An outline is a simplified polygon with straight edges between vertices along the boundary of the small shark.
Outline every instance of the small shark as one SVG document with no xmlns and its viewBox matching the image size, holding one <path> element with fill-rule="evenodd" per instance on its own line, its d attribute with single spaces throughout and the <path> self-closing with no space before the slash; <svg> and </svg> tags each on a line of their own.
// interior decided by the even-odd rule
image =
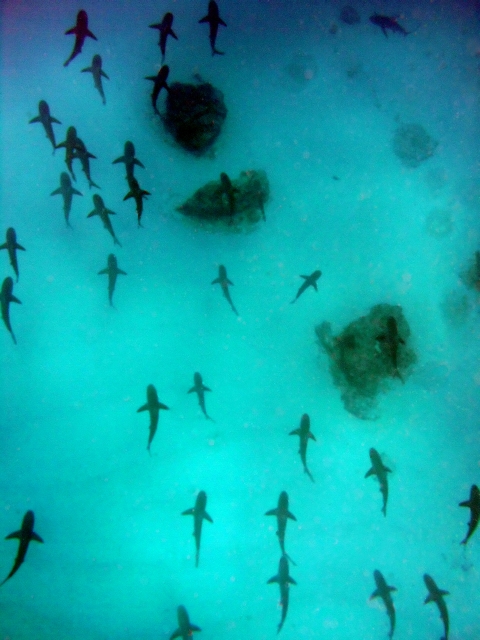
<svg viewBox="0 0 480 640">
<path fill-rule="evenodd" d="M 280 588 L 280 592 L 281 600 L 280 602 L 282 609 L 281 619 L 277 631 L 278 634 L 281 630 L 287 615 L 289 602 L 289 584 L 297 585 L 296 581 L 289 575 L 289 571 L 288 560 L 286 554 L 283 554 L 280 559 L 279 564 L 278 573 L 267 581 L 267 584 L 278 583 Z"/>
<path fill-rule="evenodd" d="M 232 217 L 235 214 L 236 204 L 235 194 L 240 191 L 234 187 L 229 177 L 226 173 L 222 172 L 220 175 L 220 179 L 222 194 L 225 194 L 227 198 L 229 207 L 229 212 Z"/>
<path fill-rule="evenodd" d="M 98 275 L 108 274 L 108 293 L 110 305 L 114 307 L 112 300 L 113 295 L 115 288 L 117 278 L 118 274 L 127 275 L 127 273 L 119 268 L 118 268 L 116 256 L 113 254 L 109 254 L 107 261 L 107 267 L 98 272 Z"/>
<path fill-rule="evenodd" d="M 41 123 L 43 126 L 47 137 L 51 143 L 53 147 L 53 153 L 55 153 L 56 147 L 55 137 L 52 125 L 52 123 L 62 124 L 59 120 L 51 116 L 49 106 L 46 101 L 42 100 L 38 103 L 39 115 L 30 120 L 29 123 Z"/>
<path fill-rule="evenodd" d="M 10 572 L 0 585 L 1 586 L 15 574 L 25 559 L 29 544 L 32 540 L 43 544 L 42 538 L 34 532 L 34 512 L 30 510 L 26 512 L 22 521 L 21 529 L 8 535 L 5 539 L 19 539 L 19 544 L 18 551 L 12 568 Z"/>
<path fill-rule="evenodd" d="M 89 213 L 87 217 L 88 218 L 98 215 L 100 218 L 104 226 L 113 238 L 115 244 L 121 245 L 114 232 L 113 227 L 109 218 L 110 215 L 114 215 L 116 213 L 106 208 L 103 199 L 97 194 L 93 195 L 94 210 Z"/>
<path fill-rule="evenodd" d="M 397 377 L 404 383 L 404 381 L 398 369 L 398 357 L 399 345 L 405 345 L 405 341 L 400 337 L 396 320 L 392 315 L 387 318 L 387 323 L 386 332 L 379 335 L 376 339 L 384 345 L 385 351 L 392 364 L 393 369 L 392 376 Z"/>
<path fill-rule="evenodd" d="M 386 517 L 386 512 L 388 497 L 388 480 L 387 473 L 392 471 L 384 465 L 378 453 L 374 448 L 370 448 L 369 453 L 372 466 L 365 475 L 365 478 L 376 475 L 380 485 L 380 490 L 383 497 L 383 503 L 382 512 Z"/>
<path fill-rule="evenodd" d="M 310 420 L 309 415 L 305 413 L 302 416 L 300 424 L 300 427 L 290 432 L 289 435 L 298 435 L 300 439 L 299 453 L 304 467 L 304 471 L 308 476 L 314 483 L 314 479 L 307 466 L 306 459 L 307 446 L 309 439 L 316 441 L 316 438 L 310 430 Z"/>
<path fill-rule="evenodd" d="M 66 135 L 66 139 L 62 142 L 57 145 L 57 148 L 66 148 L 65 161 L 67 167 L 72 178 L 76 181 L 75 175 L 73 171 L 72 162 L 77 157 L 76 153 L 77 143 L 78 141 L 76 128 L 74 126 L 70 126 L 67 130 Z"/>
<path fill-rule="evenodd" d="M 183 511 L 181 515 L 193 515 L 194 519 L 194 530 L 193 534 L 195 538 L 196 546 L 196 561 L 195 566 L 198 567 L 203 519 L 205 519 L 212 523 L 214 522 L 206 510 L 207 497 L 205 491 L 200 491 L 196 499 L 195 505 L 193 508 Z"/>
<path fill-rule="evenodd" d="M 174 17 L 171 12 L 167 12 L 163 17 L 162 22 L 149 25 L 149 28 L 155 29 L 159 29 L 159 46 L 162 54 L 162 58 L 161 62 L 162 66 L 165 58 L 167 38 L 170 34 L 174 39 L 179 40 L 172 28 L 173 21 Z"/>
<path fill-rule="evenodd" d="M 96 36 L 88 29 L 88 16 L 85 10 L 80 10 L 77 15 L 76 24 L 74 27 L 66 31 L 65 35 L 75 34 L 75 43 L 71 54 L 64 64 L 65 68 L 75 57 L 81 53 L 86 37 L 89 37 L 95 40 L 97 40 Z"/>
<path fill-rule="evenodd" d="M 216 55 L 224 55 L 224 52 L 217 50 L 215 46 L 216 42 L 217 34 L 219 25 L 227 27 L 227 24 L 221 19 L 219 15 L 219 11 L 217 3 L 213 0 L 210 0 L 208 7 L 208 14 L 203 18 L 199 20 L 199 23 L 209 23 L 210 27 L 209 38 L 212 52 L 212 56 Z"/>
<path fill-rule="evenodd" d="M 389 30 L 393 33 L 399 33 L 405 36 L 409 34 L 398 22 L 398 18 L 377 14 L 375 14 L 370 17 L 370 22 L 375 25 L 381 28 L 384 35 L 388 38 L 387 30 Z"/>
<path fill-rule="evenodd" d="M 17 260 L 16 251 L 19 250 L 25 251 L 26 249 L 16 241 L 16 233 L 13 227 L 9 227 L 6 232 L 6 242 L 0 246 L 0 250 L 6 249 L 8 253 L 10 263 L 16 275 L 16 280 L 18 283 L 19 275 L 18 262 Z"/>
<path fill-rule="evenodd" d="M 179 627 L 176 629 L 170 637 L 170 640 L 175 640 L 173 639 L 182 637 L 182 640 L 189 640 L 193 634 L 193 632 L 199 632 L 201 631 L 200 627 L 191 623 L 187 612 L 184 606 L 180 605 L 177 609 L 177 615 Z"/>
<path fill-rule="evenodd" d="M 229 290 L 229 285 L 233 286 L 233 282 L 228 279 L 226 269 L 223 265 L 219 265 L 219 276 L 210 284 L 220 284 L 224 297 L 226 298 L 235 314 L 239 315 L 232 301 Z"/>
<path fill-rule="evenodd" d="M 211 391 L 211 389 L 204 385 L 201 374 L 195 371 L 194 376 L 194 386 L 187 393 L 197 393 L 199 405 L 203 413 L 207 419 L 213 421 L 213 420 L 207 413 L 205 403 L 205 391 Z"/>
<path fill-rule="evenodd" d="M 424 604 L 432 602 L 436 603 L 440 613 L 440 618 L 443 620 L 445 635 L 441 640 L 448 640 L 449 628 L 449 620 L 448 611 L 443 596 L 449 595 L 449 592 L 438 588 L 438 587 L 432 577 L 427 574 L 423 574 L 424 581 L 429 593 L 424 602 Z"/>
<path fill-rule="evenodd" d="M 82 169 L 87 179 L 89 184 L 89 188 L 95 187 L 96 188 L 101 188 L 91 179 L 90 166 L 90 158 L 95 159 L 97 158 L 88 151 L 84 143 L 78 136 L 76 140 L 75 153 L 74 157 L 78 158 L 82 165 Z"/>
<path fill-rule="evenodd" d="M 459 503 L 459 506 L 464 507 L 468 507 L 471 511 L 471 515 L 467 533 L 461 544 L 465 545 L 476 529 L 480 518 L 480 491 L 477 485 L 472 485 L 470 493 L 470 500 Z"/>
<path fill-rule="evenodd" d="M 390 622 L 390 628 L 389 637 L 392 638 L 395 630 L 395 610 L 391 594 L 391 592 L 398 590 L 393 586 L 388 586 L 383 575 L 379 570 L 374 570 L 374 577 L 377 589 L 370 595 L 370 600 L 379 597 L 382 599 L 385 605 Z"/>
<path fill-rule="evenodd" d="M 73 195 L 77 195 L 84 196 L 81 192 L 76 189 L 72 187 L 70 176 L 66 172 L 62 172 L 60 176 L 60 187 L 52 192 L 51 195 L 62 195 L 64 204 L 63 208 L 66 224 L 68 227 L 72 228 L 69 221 L 69 217 L 71 210 Z"/>
<path fill-rule="evenodd" d="M 94 81 L 94 85 L 101 97 L 104 105 L 106 104 L 106 100 L 103 88 L 102 77 L 109 79 L 108 75 L 103 71 L 102 66 L 102 59 L 100 55 L 97 54 L 92 57 L 92 65 L 88 67 L 81 70 L 83 72 L 88 72 L 92 73 Z"/>
<path fill-rule="evenodd" d="M 11 333 L 14 343 L 17 344 L 15 336 L 11 326 L 9 314 L 9 307 L 11 302 L 21 304 L 21 301 L 13 295 L 13 279 L 10 277 L 6 277 L 3 282 L 0 292 L 0 301 L 1 315 L 7 330 Z"/>
<path fill-rule="evenodd" d="M 310 276 L 304 275 L 299 276 L 305 280 L 297 292 L 296 297 L 290 302 L 293 304 L 310 285 L 318 292 L 317 282 L 322 274 L 320 270 L 316 270 Z"/>
<path fill-rule="evenodd" d="M 158 97 L 162 88 L 164 88 L 168 91 L 170 90 L 166 82 L 169 74 L 169 65 L 163 65 L 158 72 L 157 76 L 149 76 L 144 79 L 150 80 L 154 82 L 153 90 L 151 95 L 152 103 L 154 110 L 156 114 L 160 115 L 156 105 Z"/>
<path fill-rule="evenodd" d="M 124 147 L 124 155 L 118 158 L 112 162 L 112 164 L 123 163 L 125 164 L 126 172 L 126 176 L 128 183 L 134 176 L 134 166 L 137 165 L 143 168 L 145 168 L 143 164 L 135 157 L 135 147 L 131 141 L 126 141 Z"/>
<path fill-rule="evenodd" d="M 141 406 L 137 411 L 138 412 L 148 411 L 150 416 L 149 435 L 147 450 L 150 451 L 150 447 L 158 427 L 159 413 L 161 409 L 168 410 L 169 408 L 159 401 L 157 392 L 153 384 L 149 384 L 147 388 L 147 403 Z"/>
<path fill-rule="evenodd" d="M 141 220 L 143 209 L 143 199 L 147 196 L 151 195 L 151 193 L 141 188 L 136 178 L 132 176 L 128 181 L 129 187 L 129 191 L 123 199 L 125 201 L 130 198 L 134 198 L 136 205 L 137 217 L 138 223 L 138 227 L 142 227 Z"/>
<path fill-rule="evenodd" d="M 296 517 L 289 511 L 289 499 L 286 491 L 282 491 L 279 496 L 277 508 L 267 511 L 264 515 L 271 516 L 276 516 L 277 520 L 277 534 L 281 550 L 283 555 L 287 555 L 284 547 L 286 527 L 288 518 L 296 521 Z"/>
</svg>

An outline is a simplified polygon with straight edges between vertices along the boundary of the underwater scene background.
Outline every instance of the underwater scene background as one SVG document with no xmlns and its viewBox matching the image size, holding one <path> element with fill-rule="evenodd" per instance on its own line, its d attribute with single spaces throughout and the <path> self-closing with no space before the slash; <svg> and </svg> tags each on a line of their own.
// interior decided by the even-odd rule
<svg viewBox="0 0 480 640">
<path fill-rule="evenodd" d="M 1 245 L 10 227 L 17 233 L 18 283 L 6 250 L 0 251 L 1 281 L 12 278 L 13 292 L 3 290 L 0 341 L 0 581 L 10 575 L 22 541 L 3 538 L 19 530 L 26 512 L 35 513 L 34 531 L 44 542 L 31 541 L 23 564 L 0 588 L 0 640 L 169 638 L 181 624 L 176 608 L 183 604 L 200 637 L 261 640 L 275 637 L 290 595 L 281 637 L 325 640 L 437 639 L 446 635 L 441 602 L 448 606 L 450 640 L 480 639 L 480 531 L 466 537 L 475 509 L 459 508 L 480 481 L 479 384 L 480 185 L 479 181 L 480 9 L 476 1 L 354 2 L 345 14 L 343 1 L 219 0 L 220 23 L 214 47 L 225 55 L 212 55 L 207 0 L 85 2 L 5 0 L 1 3 Z M 167 83 L 211 84 L 223 97 L 226 113 L 219 135 L 205 153 L 192 153 L 178 145 L 164 124 L 168 90 L 161 85 L 154 110 L 151 95 L 162 64 L 157 25 L 168 11 L 175 17 L 166 44 Z M 59 185 L 66 168 L 64 147 L 54 151 L 38 118 L 40 100 L 49 105 L 56 145 L 73 125 L 90 154 L 91 188 L 82 169 L 79 144 L 73 147 L 74 195 L 67 227 Z M 146 196 L 140 228 L 122 162 L 126 140 L 136 147 L 135 177 Z M 185 203 L 208 184 L 223 214 L 208 220 L 186 215 Z M 240 212 L 242 172 L 266 172 L 259 202 Z M 148 452 L 150 411 L 143 411 L 148 386 L 154 386 L 163 409 Z M 289 517 L 282 556 L 274 510 L 283 490 L 289 495 Z M 203 491 L 207 498 L 198 567 L 195 562 L 194 505 Z M 66 67 L 77 36 L 70 34 L 82 9 L 93 34 Z M 384 576 L 396 613 L 395 630 L 384 598 L 376 596 L 375 570 Z M 296 433 L 305 413 L 310 421 L 305 474 Z M 95 214 L 94 193 L 104 200 L 118 245 Z M 104 104 L 89 72 L 95 54 L 102 56 Z M 107 259 L 113 252 L 121 270 L 109 305 Z M 204 378 L 207 420 L 192 389 L 196 371 Z M 448 594 L 424 606 L 429 592 L 425 574 Z M 214 284 L 222 264 L 234 286 Z M 281 557 L 296 585 L 279 575 Z M 375 15 L 391 18 L 383 30 Z"/>
</svg>

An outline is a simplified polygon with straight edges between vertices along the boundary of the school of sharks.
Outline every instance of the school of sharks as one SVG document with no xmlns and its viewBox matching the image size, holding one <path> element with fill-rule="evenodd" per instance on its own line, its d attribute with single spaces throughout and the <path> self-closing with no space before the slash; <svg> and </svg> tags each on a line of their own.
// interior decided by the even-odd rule
<svg viewBox="0 0 480 640">
<path fill-rule="evenodd" d="M 59 175 L 59 186 L 51 192 L 51 196 L 62 196 L 65 225 L 74 233 L 70 219 L 74 196 L 84 195 L 74 186 L 77 182 L 76 168 L 78 163 L 91 189 L 100 189 L 101 177 L 93 179 L 91 163 L 95 158 L 77 132 L 76 125 L 67 126 L 63 141 L 58 141 L 58 133 L 62 124 L 54 104 L 42 99 L 38 105 L 38 115 L 25 124 L 41 125 L 54 153 L 65 152 L 66 170 Z M 0 247 L 8 257 L 13 273 L 4 277 L 0 295 L 1 315 L 6 330 L 10 335 L 13 349 L 22 338 L 14 331 L 16 306 L 21 304 L 21 271 L 22 261 L 29 259 L 29 247 L 23 245 L 14 227 L 4 229 L 5 241 Z M 290 586 L 298 584 L 290 573 L 290 567 L 295 564 L 286 549 L 287 522 L 298 520 L 291 510 L 287 491 L 281 490 L 276 507 L 266 510 L 265 515 L 276 518 L 276 534 L 280 550 L 277 572 L 264 583 L 277 585 L 280 592 L 281 615 L 276 628 L 278 634 L 286 623 L 289 606 Z M 151 102 L 154 113 L 160 115 L 158 104 L 162 94 L 169 91 L 168 81 L 170 69 L 165 63 L 169 38 L 182 42 L 180 31 L 174 30 L 174 15 L 169 10 L 160 20 L 146 26 L 158 32 L 161 63 L 158 74 L 144 77 L 152 83 Z M 122 155 L 112 160 L 113 165 L 124 165 L 127 190 L 124 200 L 134 200 L 138 227 L 143 227 L 144 202 L 151 194 L 140 186 L 137 174 L 145 165 L 136 155 L 134 142 L 126 139 Z M 6 590 L 11 579 L 22 580 L 22 574 L 16 575 L 26 559 L 31 542 L 43 543 L 44 539 L 36 532 L 34 511 L 29 509 L 25 514 L 18 530 L 7 535 L 5 539 L 19 541 L 12 567 L 1 583 Z M 95 17 L 79 9 L 74 26 L 65 31 L 65 35 L 74 37 L 73 49 L 64 63 L 64 68 L 85 59 L 84 47 L 92 40 L 100 49 L 101 37 L 96 36 Z M 200 489 L 193 505 L 178 514 L 193 517 L 193 536 L 195 548 L 195 566 L 200 571 L 201 537 L 211 534 L 203 529 L 204 520 L 213 525 L 214 520 L 207 510 L 207 493 Z M 393 638 L 395 633 L 396 613 L 393 594 L 397 588 L 389 583 L 378 567 L 371 570 L 373 590 L 369 598 L 382 600 L 388 619 L 387 637 Z M 136 411 L 148 415 L 148 435 L 146 449 L 150 452 L 155 443 L 161 412 L 170 410 L 160 399 L 155 385 L 151 383 L 146 387 L 146 400 Z M 376 477 L 381 495 L 381 514 L 386 518 L 389 493 L 389 476 L 392 472 L 374 447 L 370 447 L 364 478 Z M 446 596 L 450 595 L 445 585 L 439 586 L 431 574 L 424 572 L 423 579 L 426 591 L 425 603 L 435 603 L 443 626 L 443 640 L 449 640 L 450 626 Z M 226 53 L 216 43 L 227 23 L 221 16 L 221 10 L 215 1 L 208 2 L 207 14 L 196 21 L 201 25 L 207 24 L 211 56 L 222 56 Z M 298 436 L 298 452 L 307 482 L 315 482 L 307 458 L 308 444 L 317 441 L 311 429 L 310 416 L 306 412 L 300 418 L 298 427 L 290 431 L 289 435 Z M 472 484 L 469 497 L 462 500 L 460 496 L 458 505 L 469 510 L 470 517 L 465 534 L 459 533 L 458 544 L 475 544 L 474 537 L 480 517 L 480 490 L 476 484 Z M 391 354 L 392 378 L 401 378 L 397 366 L 398 353 L 404 343 L 394 318 L 390 316 L 385 334 L 378 335 L 379 344 Z M 97 192 L 92 194 L 93 208 L 85 217 L 97 218 L 111 237 L 114 247 L 122 248 L 111 219 L 115 213 Z M 80 63 L 81 72 L 91 74 L 94 86 L 104 106 L 107 100 L 104 82 L 110 78 L 104 69 L 101 55 L 95 52 L 89 64 Z M 128 275 L 120 266 L 117 255 L 110 252 L 106 258 L 107 264 L 98 271 L 99 276 L 107 276 L 107 293 L 109 304 L 114 307 L 113 299 L 118 277 Z M 399 17 L 375 14 L 370 17 L 370 23 L 388 37 L 388 33 L 405 38 L 410 33 L 399 22 Z M 177 610 L 177 626 L 169 637 L 186 639 L 202 629 L 190 620 L 187 606 L 179 604 Z M 193 386 L 186 391 L 186 395 L 195 394 L 205 420 L 214 422 L 207 408 L 207 393 L 212 391 L 204 382 L 202 374 L 197 371 L 193 373 Z M 302 282 L 290 303 L 300 304 L 299 297 L 318 291 L 322 272 L 316 267 L 310 275 L 301 275 Z M 232 281 L 222 263 L 215 278 L 209 282 L 217 285 L 235 315 L 240 315 L 231 295 Z M 221 181 L 225 186 L 225 196 L 234 210 L 235 194 L 227 174 L 221 173 Z M 379 627 L 378 638 L 383 637 Z"/>
</svg>

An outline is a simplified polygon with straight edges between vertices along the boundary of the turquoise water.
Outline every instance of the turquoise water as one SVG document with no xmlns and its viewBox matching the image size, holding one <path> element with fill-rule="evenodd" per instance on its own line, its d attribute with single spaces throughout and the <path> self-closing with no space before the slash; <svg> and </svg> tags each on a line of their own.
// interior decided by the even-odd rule
<svg viewBox="0 0 480 640">
<path fill-rule="evenodd" d="M 281 614 L 278 585 L 266 582 L 277 573 L 280 553 L 274 518 L 264 516 L 285 489 L 296 521 L 288 520 L 285 543 L 294 580 L 282 638 L 364 640 L 388 638 L 389 622 L 381 599 L 370 600 L 377 568 L 397 590 L 392 596 L 398 614 L 394 638 L 439 639 L 444 631 L 435 603 L 425 606 L 425 572 L 447 591 L 451 640 L 479 640 L 480 530 L 462 547 L 470 512 L 457 506 L 480 481 L 479 384 L 479 294 L 460 279 L 479 248 L 480 210 L 478 135 L 480 20 L 475 3 L 430 2 L 402 3 L 399 21 L 413 34 L 384 36 L 367 18 L 376 11 L 399 16 L 398 3 L 356 3 L 362 22 L 351 27 L 338 20 L 342 2 L 220 1 L 220 13 L 228 26 L 219 28 L 217 46 L 226 55 L 211 57 L 205 1 L 61 3 L 7 0 L 1 4 L 2 122 L 1 242 L 9 226 L 27 251 L 18 253 L 20 275 L 9 314 L 18 343 L 0 326 L 1 390 L 0 538 L 18 530 L 26 510 L 33 510 L 42 545 L 32 542 L 20 570 L 0 588 L 0 640 L 169 638 L 177 627 L 177 605 L 184 604 L 201 637 L 262 640 L 275 637 Z M 418 361 L 403 385 L 393 377 L 379 399 L 377 420 L 361 420 L 346 411 L 330 374 L 328 357 L 317 345 L 314 327 L 327 320 L 335 333 L 382 302 L 402 306 Z M 198 159 L 176 147 L 151 109 L 149 76 L 160 70 L 158 34 L 147 27 L 171 9 L 178 41 L 168 38 L 169 81 L 189 82 L 197 73 L 223 91 L 229 114 L 213 153 Z M 246 169 L 265 169 L 271 187 L 265 218 L 248 234 L 213 233 L 186 222 L 175 209 L 200 187 L 225 172 L 233 178 Z M 61 197 L 51 197 L 65 168 L 63 149 L 54 154 L 40 124 L 29 124 L 44 99 L 61 125 L 53 125 L 58 143 L 72 124 L 97 159 L 91 161 L 92 177 L 102 190 L 91 189 L 75 160 L 77 178 L 69 228 L 64 224 Z M 406 167 L 393 152 L 392 138 L 399 123 L 420 123 L 439 144 L 433 156 L 416 168 Z M 139 230 L 133 201 L 122 202 L 127 191 L 123 165 L 112 165 L 130 139 L 145 167 L 134 170 L 142 187 L 150 192 Z M 192 507 L 199 491 L 206 491 L 212 524 L 204 521 L 199 565 L 196 569 L 192 518 L 179 515 Z M 75 38 L 63 35 L 83 7 L 98 41 L 87 39 L 81 54 L 64 68 Z M 148 455 L 148 413 L 138 413 L 151 383 L 170 410 L 161 412 L 158 430 Z M 308 412 L 317 442 L 309 441 L 307 456 L 315 484 L 303 472 L 296 438 L 287 436 Z M 376 480 L 366 476 L 372 446 L 390 469 L 387 518 Z M 115 213 L 113 224 L 122 247 L 115 246 L 97 218 L 87 219 L 96 192 Z M 113 308 L 108 304 L 106 276 L 98 276 L 112 250 L 127 276 L 118 276 Z M 85 69 L 96 52 L 103 58 L 105 107 Z M 221 263 L 227 267 L 237 317 L 213 282 Z M 7 576 L 14 562 L 18 541 L 0 541 L 0 580 Z M 195 370 L 212 390 L 206 397 L 208 422 L 190 390 Z M 310 288 L 291 306 L 303 275 L 322 269 L 317 292 Z M 292 77 L 291 65 L 308 60 L 305 78 Z M 4 250 L 0 254 L 1 279 L 13 275 Z"/>
</svg>

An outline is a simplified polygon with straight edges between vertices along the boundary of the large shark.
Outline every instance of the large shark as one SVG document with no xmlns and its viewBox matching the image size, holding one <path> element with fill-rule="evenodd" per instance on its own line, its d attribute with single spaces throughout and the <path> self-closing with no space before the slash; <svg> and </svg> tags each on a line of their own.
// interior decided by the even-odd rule
<svg viewBox="0 0 480 640">
<path fill-rule="evenodd" d="M 380 488 L 383 498 L 382 512 L 386 517 L 386 512 L 388 497 L 388 480 L 387 473 L 392 471 L 384 465 L 379 454 L 374 448 L 370 448 L 369 454 L 372 466 L 365 475 L 365 479 L 375 474 L 379 482 Z"/>
<path fill-rule="evenodd" d="M 162 57 L 161 63 L 163 64 L 165 58 L 167 38 L 170 34 L 174 39 L 179 40 L 172 28 L 173 21 L 174 17 L 171 12 L 167 12 L 163 17 L 162 22 L 149 25 L 150 28 L 159 30 L 159 46 L 161 51 Z"/>
<path fill-rule="evenodd" d="M 468 524 L 468 529 L 467 533 L 465 537 L 460 543 L 465 545 L 476 529 L 479 522 L 480 516 L 480 491 L 477 485 L 471 485 L 470 498 L 468 501 L 459 502 L 459 506 L 464 507 L 468 507 L 471 512 L 470 521 Z"/>
<path fill-rule="evenodd" d="M 104 226 L 113 238 L 115 244 L 121 245 L 116 236 L 109 218 L 110 215 L 114 215 L 116 213 L 106 208 L 103 199 L 97 193 L 92 196 L 95 209 L 89 213 L 87 217 L 89 218 L 98 215 L 100 218 Z"/>
<path fill-rule="evenodd" d="M 109 79 L 109 76 L 103 71 L 102 66 L 102 60 L 101 55 L 97 54 L 93 56 L 91 66 L 86 68 L 82 69 L 82 72 L 88 72 L 92 73 L 94 81 L 94 85 L 101 97 L 104 105 L 106 104 L 106 100 L 103 88 L 102 77 Z"/>
<path fill-rule="evenodd" d="M 109 254 L 107 261 L 107 267 L 98 272 L 98 275 L 107 274 L 108 276 L 108 294 L 110 305 L 114 307 L 112 300 L 113 295 L 115 288 L 117 277 L 119 274 L 123 275 L 127 275 L 126 272 L 119 268 L 117 262 L 116 256 L 113 254 Z"/>
<path fill-rule="evenodd" d="M 85 10 L 81 10 L 78 12 L 75 26 L 65 32 L 65 35 L 75 35 L 75 43 L 71 54 L 64 64 L 64 68 L 78 55 L 81 53 L 85 39 L 88 37 L 97 40 L 96 36 L 88 29 L 88 16 Z"/>
<path fill-rule="evenodd" d="M 405 341 L 400 337 L 396 319 L 392 316 L 388 316 L 386 330 L 383 334 L 378 335 L 376 339 L 384 345 L 385 352 L 392 364 L 392 377 L 398 377 L 403 383 L 404 381 L 400 373 L 398 367 L 398 353 L 400 345 L 405 345 Z"/>
<path fill-rule="evenodd" d="M 169 88 L 166 82 L 169 74 L 169 65 L 163 65 L 158 72 L 157 76 L 149 76 L 145 77 L 145 79 L 153 81 L 154 85 L 151 96 L 152 103 L 154 110 L 157 115 L 161 115 L 157 107 L 157 100 L 159 95 L 162 88 L 164 88 L 169 92 Z"/>
<path fill-rule="evenodd" d="M 89 184 L 89 188 L 95 187 L 100 188 L 91 178 L 90 165 L 90 158 L 95 159 L 97 158 L 88 151 L 84 143 L 81 139 L 77 137 L 75 148 L 75 152 L 74 156 L 80 160 L 82 167 L 82 169 L 87 179 Z"/>
<path fill-rule="evenodd" d="M 9 312 L 10 303 L 13 302 L 21 304 L 21 301 L 13 295 L 13 279 L 10 277 L 6 277 L 3 282 L 0 292 L 0 300 L 1 314 L 4 324 L 11 335 L 15 344 L 17 344 L 16 338 L 12 329 L 10 321 Z"/>
<path fill-rule="evenodd" d="M 195 538 L 196 548 L 196 557 L 195 566 L 198 567 L 200 550 L 202 528 L 203 520 L 205 519 L 212 523 L 213 521 L 209 514 L 206 511 L 207 496 L 204 491 L 200 491 L 197 496 L 194 507 L 183 511 L 181 515 L 192 515 L 194 518 L 194 530 L 193 534 Z"/>
<path fill-rule="evenodd" d="M 320 270 L 316 270 L 310 276 L 304 275 L 299 276 L 305 280 L 298 290 L 295 298 L 291 301 L 292 305 L 302 294 L 310 285 L 318 292 L 317 282 L 322 274 Z"/>
<path fill-rule="evenodd" d="M 224 265 L 219 265 L 219 274 L 217 278 L 213 280 L 211 284 L 220 284 L 224 297 L 226 298 L 235 314 L 238 315 L 238 313 L 234 305 L 230 295 L 229 289 L 229 285 L 233 287 L 233 282 L 230 280 L 228 278 L 226 269 Z"/>
<path fill-rule="evenodd" d="M 376 585 L 375 590 L 370 597 L 370 600 L 379 597 L 382 599 L 385 605 L 390 622 L 390 628 L 389 637 L 392 638 L 394 633 L 396 615 L 391 593 L 397 590 L 395 586 L 388 586 L 383 575 L 379 570 L 374 570 L 374 577 Z"/>
<path fill-rule="evenodd" d="M 295 580 L 289 575 L 288 559 L 285 553 L 280 557 L 278 573 L 267 581 L 267 584 L 278 583 L 280 588 L 281 604 L 282 610 L 281 619 L 277 629 L 277 633 L 280 632 L 285 621 L 287 615 L 289 603 L 289 588 L 290 584 L 297 584 Z"/>
<path fill-rule="evenodd" d="M 123 199 L 125 201 L 131 198 L 135 199 L 136 206 L 137 218 L 138 224 L 138 228 L 142 226 L 141 222 L 141 218 L 143 213 L 143 199 L 152 194 L 151 193 L 141 188 L 136 178 L 132 176 L 128 181 L 129 191 Z"/>
<path fill-rule="evenodd" d="M 174 640 L 176 638 L 182 638 L 182 640 L 190 640 L 194 632 L 199 632 L 201 631 L 200 627 L 191 623 L 186 609 L 183 605 L 179 605 L 177 609 L 177 615 L 179 627 L 174 631 L 170 637 L 170 640 Z"/>
<path fill-rule="evenodd" d="M 200 373 L 196 372 L 194 374 L 194 386 L 187 393 L 191 393 L 195 392 L 197 394 L 199 405 L 203 413 L 207 419 L 213 421 L 213 420 L 207 413 L 205 403 L 205 391 L 211 391 L 211 389 L 205 385 L 203 383 L 202 377 Z"/>
<path fill-rule="evenodd" d="M 424 602 L 424 604 L 435 602 L 439 610 L 441 619 L 443 620 L 445 634 L 442 640 L 448 640 L 449 628 L 449 618 L 446 604 L 444 600 L 444 596 L 449 595 L 448 591 L 440 589 L 436 584 L 433 578 L 427 574 L 424 574 L 423 578 L 426 586 L 429 592 Z"/>
<path fill-rule="evenodd" d="M 138 412 L 148 411 L 150 416 L 149 435 L 147 446 L 147 449 L 150 453 L 150 447 L 158 427 L 159 415 L 160 410 L 167 410 L 170 408 L 159 401 L 157 392 L 153 384 L 149 384 L 147 387 L 147 403 L 141 406 L 137 411 Z"/>
<path fill-rule="evenodd" d="M 41 123 L 44 128 L 47 137 L 51 143 L 53 147 L 53 154 L 57 148 L 56 146 L 55 137 L 52 125 L 52 123 L 62 124 L 59 120 L 51 116 L 49 106 L 47 102 L 43 100 L 38 103 L 39 115 L 30 120 L 29 123 Z"/>
<path fill-rule="evenodd" d="M 304 471 L 314 483 L 314 479 L 312 475 L 307 466 L 306 459 L 307 446 L 309 439 L 316 441 L 316 438 L 310 430 L 310 419 L 308 414 L 303 414 L 300 423 L 300 427 L 290 432 L 289 435 L 298 435 L 300 439 L 299 448 L 299 452 L 304 469 Z"/>
<path fill-rule="evenodd" d="M 12 568 L 10 572 L 0 585 L 1 586 L 15 574 L 24 561 L 31 540 L 43 543 L 42 539 L 38 534 L 34 532 L 34 512 L 29 509 L 24 516 L 20 530 L 14 532 L 8 535 L 5 539 L 19 539 L 19 544 L 18 551 Z"/>
<path fill-rule="evenodd" d="M 78 195 L 82 196 L 83 194 L 72 186 L 70 177 L 67 172 L 62 172 L 60 176 L 60 187 L 53 191 L 50 195 L 62 195 L 63 200 L 64 204 L 63 208 L 66 224 L 68 227 L 72 228 L 69 219 L 71 208 L 72 203 L 73 195 Z"/>
<path fill-rule="evenodd" d="M 203 18 L 199 20 L 199 23 L 209 23 L 210 29 L 209 34 L 209 38 L 212 52 L 212 56 L 216 55 L 224 55 L 224 52 L 217 50 L 215 46 L 218 30 L 219 25 L 227 27 L 227 24 L 221 19 L 219 15 L 219 11 L 217 3 L 213 0 L 210 0 L 208 7 L 208 11 L 207 15 Z"/>
<path fill-rule="evenodd" d="M 9 227 L 6 232 L 6 242 L 0 246 L 0 250 L 6 249 L 8 253 L 10 263 L 16 275 L 16 279 L 18 283 L 19 275 L 18 262 L 17 260 L 16 251 L 19 250 L 25 251 L 26 249 L 16 241 L 16 233 L 13 227 Z"/>
<path fill-rule="evenodd" d="M 134 166 L 137 165 L 143 168 L 145 168 L 143 164 L 135 157 L 135 147 L 131 141 L 126 141 L 124 147 L 124 155 L 118 158 L 112 162 L 112 164 L 121 163 L 125 163 L 126 173 L 126 178 L 128 183 L 134 176 Z"/>
<path fill-rule="evenodd" d="M 277 534 L 282 554 L 286 555 L 284 544 L 285 542 L 285 535 L 288 517 L 296 522 L 296 518 L 289 510 L 289 499 L 286 491 L 282 491 L 279 496 L 278 501 L 277 508 L 267 511 L 264 515 L 271 516 L 276 516 L 277 520 Z"/>
<path fill-rule="evenodd" d="M 74 126 L 70 126 L 67 130 L 65 140 L 57 145 L 57 148 L 65 148 L 66 151 L 65 156 L 65 162 L 70 174 L 75 181 L 76 179 L 72 165 L 73 160 L 77 157 L 76 153 L 77 143 L 78 141 L 76 128 Z"/>
</svg>

